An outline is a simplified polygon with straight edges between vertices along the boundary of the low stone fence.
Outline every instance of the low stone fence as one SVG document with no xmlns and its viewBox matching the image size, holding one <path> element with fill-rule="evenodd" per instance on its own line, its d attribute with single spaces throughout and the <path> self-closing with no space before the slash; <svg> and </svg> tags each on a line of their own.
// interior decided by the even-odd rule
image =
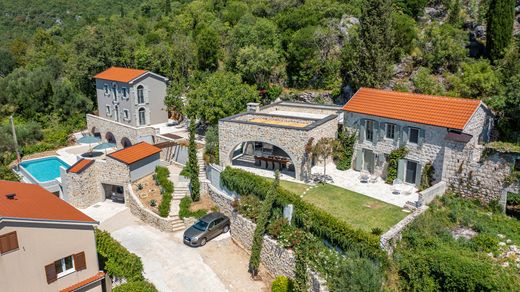
<svg viewBox="0 0 520 292">
<path fill-rule="evenodd" d="M 395 247 L 397 243 L 401 238 L 401 234 L 404 229 L 418 217 L 428 209 L 428 206 L 425 205 L 418 208 L 413 212 L 404 218 L 385 233 L 381 236 L 380 241 L 380 245 L 383 250 L 387 251 L 388 254 L 392 254 Z"/>
<path fill-rule="evenodd" d="M 436 197 L 441 196 L 446 192 L 447 188 L 447 183 L 444 181 L 442 181 L 420 192 L 419 193 L 417 204 L 417 207 L 421 207 L 421 206 L 430 204 Z"/>
<path fill-rule="evenodd" d="M 231 218 L 231 236 L 234 242 L 250 253 L 253 238 L 256 225 L 252 221 L 233 211 L 232 203 L 234 198 L 217 189 L 211 184 L 208 183 L 208 194 L 219 208 L 221 212 L 227 215 Z M 295 276 L 295 256 L 292 250 L 285 249 L 277 244 L 277 241 L 265 234 L 260 257 L 262 265 L 266 268 L 267 272 L 273 276 L 283 275 L 292 278 Z M 325 280 L 322 279 L 319 274 L 309 269 L 309 291 L 321 292 L 328 291 Z"/>
<path fill-rule="evenodd" d="M 168 218 L 164 218 L 155 213 L 144 206 L 139 199 L 133 192 L 131 184 L 128 184 L 128 195 L 126 200 L 126 204 L 129 208 L 132 214 L 134 215 L 144 222 L 162 231 L 169 232 L 174 232 L 174 223 L 179 219 Z"/>
</svg>

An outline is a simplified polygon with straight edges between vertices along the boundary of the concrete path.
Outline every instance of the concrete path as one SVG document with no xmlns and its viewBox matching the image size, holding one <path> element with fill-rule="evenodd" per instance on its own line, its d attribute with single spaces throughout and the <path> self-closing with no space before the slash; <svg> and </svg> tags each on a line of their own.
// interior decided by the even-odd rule
<svg viewBox="0 0 520 292">
<path fill-rule="evenodd" d="M 110 201 L 95 204 L 99 207 L 90 207 L 81 211 L 101 222 L 99 228 L 107 231 L 126 248 L 140 257 L 143 263 L 145 278 L 154 284 L 159 291 L 269 291 L 268 286 L 261 281 L 252 281 L 247 271 L 248 255 L 231 241 L 229 234 L 224 234 L 209 242 L 203 248 L 192 248 L 182 244 L 182 232 L 172 233 L 162 232 L 143 223 L 130 213 L 128 209 L 122 205 L 116 205 Z"/>
</svg>

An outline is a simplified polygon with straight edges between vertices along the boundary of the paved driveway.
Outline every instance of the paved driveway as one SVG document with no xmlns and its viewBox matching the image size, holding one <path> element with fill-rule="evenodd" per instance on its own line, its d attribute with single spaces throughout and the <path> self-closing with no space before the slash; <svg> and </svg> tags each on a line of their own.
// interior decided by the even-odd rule
<svg viewBox="0 0 520 292">
<path fill-rule="evenodd" d="M 182 243 L 182 232 L 172 233 L 161 232 L 154 228 L 143 223 L 129 212 L 126 207 L 107 201 L 95 205 L 83 210 L 86 214 L 101 222 L 99 227 L 110 232 L 112 236 L 130 251 L 141 257 L 143 263 L 145 277 L 156 286 L 159 291 L 268 291 L 268 285 L 261 281 L 252 281 L 247 271 L 248 255 L 231 241 L 229 234 L 222 235 L 208 243 L 204 248 L 193 248 L 186 246 Z"/>
</svg>

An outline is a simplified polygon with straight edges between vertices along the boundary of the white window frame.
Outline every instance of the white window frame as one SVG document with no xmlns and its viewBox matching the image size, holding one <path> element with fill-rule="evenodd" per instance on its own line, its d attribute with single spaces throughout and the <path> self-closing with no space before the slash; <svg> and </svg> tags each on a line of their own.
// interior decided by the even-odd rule
<svg viewBox="0 0 520 292">
<path fill-rule="evenodd" d="M 106 111 L 107 116 L 111 116 L 112 115 L 111 106 L 107 104 L 105 109 Z"/>
<path fill-rule="evenodd" d="M 394 140 L 395 138 L 396 133 L 395 128 L 396 130 L 396 124 L 390 123 L 385 123 L 385 131 L 384 138 L 388 140 Z M 390 126 L 394 128 L 393 129 L 392 134 L 393 132 L 393 137 L 388 137 L 388 129 Z"/>
<path fill-rule="evenodd" d="M 419 143 L 420 129 L 415 127 L 409 127 L 408 132 L 408 141 L 407 141 L 408 143 L 418 145 Z M 412 137 L 411 132 L 412 130 L 416 130 L 417 132 L 417 141 L 415 142 L 411 141 L 411 135 Z"/>
<path fill-rule="evenodd" d="M 123 116 L 125 120 L 130 120 L 130 113 L 128 109 L 123 109 Z"/>
<path fill-rule="evenodd" d="M 373 120 L 366 120 L 365 123 L 365 140 L 370 142 L 374 142 L 375 130 L 375 121 Z M 369 122 L 372 126 L 371 131 L 372 136 L 370 140 L 368 137 L 369 127 Z"/>
<path fill-rule="evenodd" d="M 60 278 L 70 274 L 76 271 L 75 268 L 74 257 L 71 255 L 54 262 L 57 263 L 55 262 L 60 262 L 63 270 L 61 273 L 57 273 L 57 278 Z M 66 259 L 69 258 L 71 259 L 72 266 L 70 269 L 66 269 L 65 259 Z"/>
</svg>

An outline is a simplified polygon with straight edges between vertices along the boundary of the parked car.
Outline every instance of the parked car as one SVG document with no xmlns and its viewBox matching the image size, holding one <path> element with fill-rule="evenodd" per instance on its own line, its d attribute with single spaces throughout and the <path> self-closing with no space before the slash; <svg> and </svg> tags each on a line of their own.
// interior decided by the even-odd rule
<svg viewBox="0 0 520 292">
<path fill-rule="evenodd" d="M 208 214 L 201 218 L 184 232 L 183 239 L 184 243 L 191 246 L 204 246 L 208 241 L 222 233 L 227 233 L 230 229 L 230 218 L 221 213 L 217 212 L 212 213 Z"/>
</svg>

